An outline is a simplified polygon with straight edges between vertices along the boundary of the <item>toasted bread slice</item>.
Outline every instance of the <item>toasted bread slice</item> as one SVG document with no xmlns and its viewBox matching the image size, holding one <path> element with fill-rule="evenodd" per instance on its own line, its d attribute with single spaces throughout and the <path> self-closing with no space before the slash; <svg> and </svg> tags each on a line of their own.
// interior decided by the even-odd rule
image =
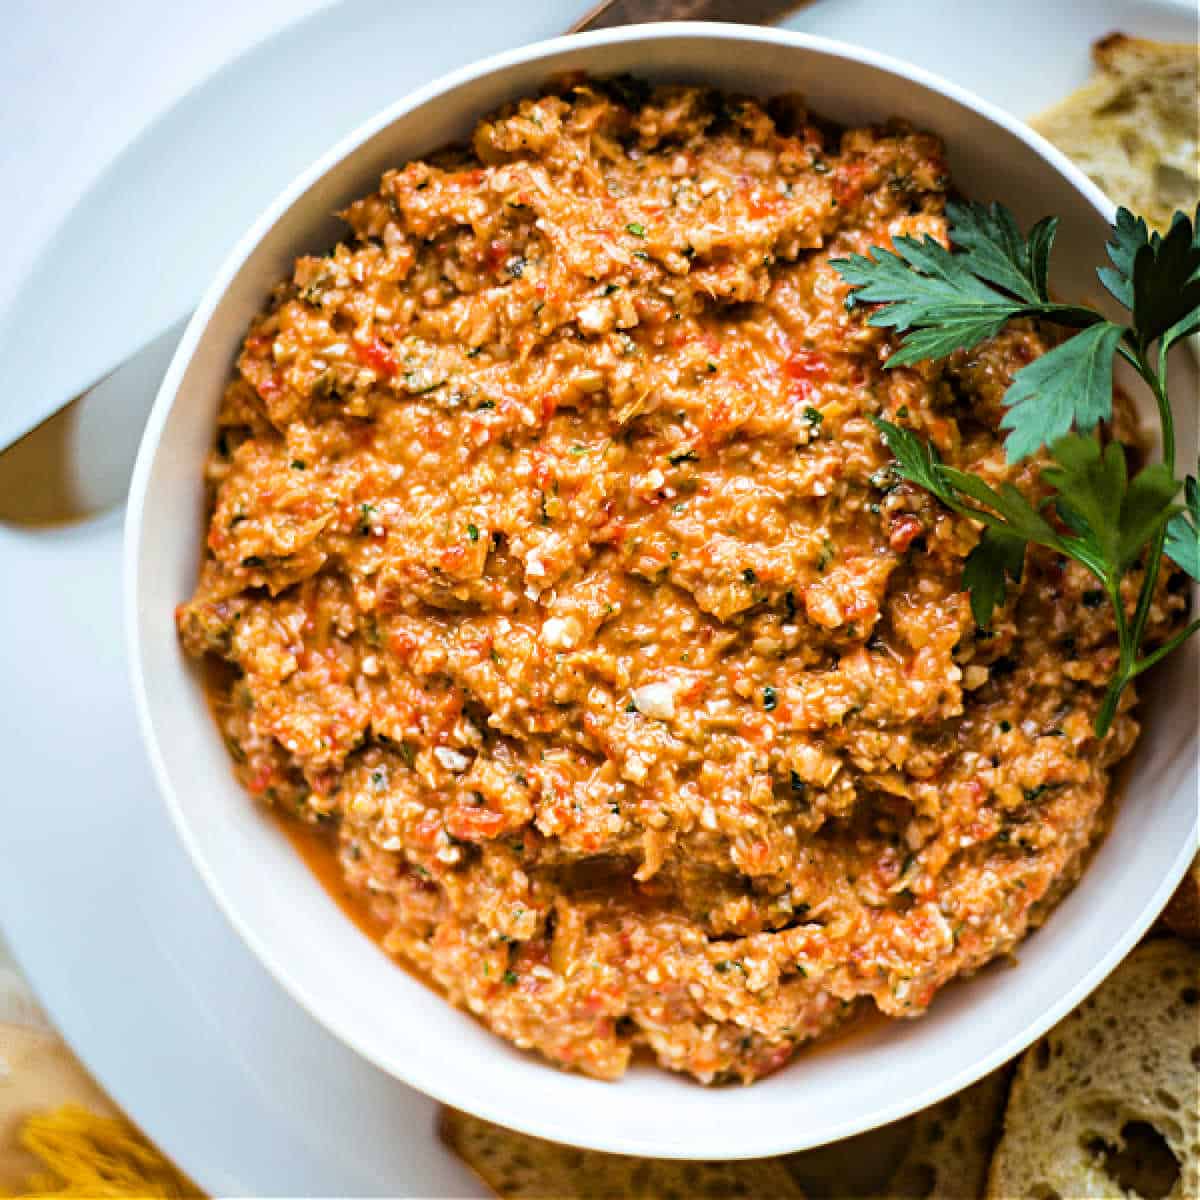
<svg viewBox="0 0 1200 1200">
<path fill-rule="evenodd" d="M 783 1161 L 805 1195 L 825 1200 L 863 1200 L 884 1195 L 883 1190 L 900 1160 L 910 1139 L 916 1118 L 909 1117 L 848 1138 L 784 1156 Z"/>
<path fill-rule="evenodd" d="M 1163 922 L 1174 932 L 1180 936 L 1193 941 L 1200 941 L 1200 856 L 1194 862 L 1162 914 Z"/>
<path fill-rule="evenodd" d="M 803 1200 L 803 1194 L 780 1159 L 769 1159 L 728 1162 L 685 1162 L 628 1157 L 572 1148 L 511 1131 L 456 1110 L 443 1109 L 440 1128 L 442 1138 L 502 1200 L 563 1200 L 706 1200 Z"/>
<path fill-rule="evenodd" d="M 1179 1200 L 1200 1195 L 1200 951 L 1172 937 L 1143 943 L 1090 998 L 1023 1056 L 1015 1076 L 1001 1137 L 989 1174 L 987 1196 L 993 1200 L 1012 1200 L 1016 1197 L 1045 1198 L 1163 1196 Z"/>
<path fill-rule="evenodd" d="M 1006 1067 L 987 1076 L 971 1087 L 921 1112 L 914 1118 L 905 1152 L 881 1194 L 889 1200 L 975 1200 L 983 1194 L 992 1154 L 999 1134 L 1005 1101 L 1008 1094 L 1011 1072 Z"/>
<path fill-rule="evenodd" d="M 1116 202 L 1145 217 L 1151 226 L 1165 231 L 1176 209 L 1192 213 L 1200 200 L 1200 165 L 1197 147 L 1197 82 L 1200 47 L 1189 43 L 1163 43 L 1113 33 L 1092 47 L 1097 73 L 1084 87 L 1032 120 L 1033 126 L 1074 160 Z"/>
</svg>

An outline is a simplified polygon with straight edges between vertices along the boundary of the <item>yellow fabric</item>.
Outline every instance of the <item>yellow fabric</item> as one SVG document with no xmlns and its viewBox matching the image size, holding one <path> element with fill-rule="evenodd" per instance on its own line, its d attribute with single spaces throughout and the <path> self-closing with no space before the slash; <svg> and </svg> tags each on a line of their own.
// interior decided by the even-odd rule
<svg viewBox="0 0 1200 1200">
<path fill-rule="evenodd" d="M 144 1138 L 126 1118 L 98 1116 L 80 1105 L 66 1104 L 54 1110 L 27 1117 L 18 1133 L 21 1145 L 45 1167 L 28 1180 L 25 1191 L 17 1194 L 25 1200 L 46 1197 L 69 1197 L 105 1200 L 112 1198 L 167 1198 L 200 1197 L 204 1195 Z"/>
</svg>

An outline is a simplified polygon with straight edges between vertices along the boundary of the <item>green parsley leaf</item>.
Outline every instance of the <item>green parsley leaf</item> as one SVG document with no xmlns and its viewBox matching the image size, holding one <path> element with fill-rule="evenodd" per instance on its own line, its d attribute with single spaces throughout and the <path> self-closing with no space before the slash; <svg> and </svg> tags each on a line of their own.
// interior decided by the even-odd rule
<svg viewBox="0 0 1200 1200">
<path fill-rule="evenodd" d="M 947 204 L 950 241 L 961 249 L 955 254 L 927 235 L 922 242 L 907 236 L 893 239 L 893 252 L 875 246 L 869 257 L 858 254 L 831 263 L 854 290 L 847 301 L 884 305 L 870 316 L 869 323 L 906 333 L 901 349 L 888 359 L 891 367 L 944 357 L 957 349 L 971 347 L 999 333 L 1010 319 L 1030 315 L 1044 315 L 1066 325 L 1085 327 L 1101 319 L 1089 309 L 1050 303 L 1048 289 L 1049 257 L 1057 227 L 1056 218 L 1042 219 L 1023 239 L 1011 213 L 1001 205 Z"/>
<path fill-rule="evenodd" d="M 1004 397 L 1006 410 L 1000 428 L 1010 431 L 1004 445 L 1009 463 L 1019 461 L 1067 433 L 1075 425 L 1086 431 L 1111 418 L 1112 398 L 1113 355 L 1126 329 L 1104 320 L 1080 332 L 1017 372 Z"/>
<path fill-rule="evenodd" d="M 872 421 L 880 431 L 888 448 L 896 459 L 898 474 L 926 489 L 947 504 L 953 506 L 954 500 L 953 494 L 944 485 L 939 475 L 941 465 L 937 450 L 908 430 L 882 418 L 872 417 Z"/>
<path fill-rule="evenodd" d="M 1015 296 L 1033 303 L 1049 301 L 1047 277 L 1049 256 L 1057 228 L 1057 218 L 1045 218 L 1033 227 L 1027 239 L 1023 239 L 1011 212 L 998 203 L 988 207 L 979 204 L 950 202 L 945 206 L 952 225 L 952 241 L 969 254 L 973 273 Z"/>
<path fill-rule="evenodd" d="M 889 368 L 912 365 L 922 361 L 943 358 L 959 349 L 970 348 L 1000 333 L 1010 319 L 1023 315 L 1025 310 L 1016 305 L 963 307 L 961 311 L 943 310 L 937 325 L 915 330 L 906 336 L 902 347 L 888 358 L 885 366 Z M 870 324 L 886 324 L 878 312 L 869 319 Z"/>
<path fill-rule="evenodd" d="M 1023 571 L 1026 546 L 1026 540 L 998 529 L 986 527 L 978 543 L 965 560 L 962 579 L 963 587 L 969 592 L 972 614 L 977 626 L 985 630 L 989 628 L 994 610 L 1005 602 L 1007 591 L 1007 579 L 1019 584 Z"/>
<path fill-rule="evenodd" d="M 947 466 L 939 466 L 938 471 L 943 488 L 947 486 L 994 510 L 1003 518 L 1007 529 L 1017 536 L 1057 549 L 1061 548 L 1061 541 L 1055 530 L 1034 506 L 1011 483 L 1003 482 L 998 489 L 994 489 L 979 477 Z M 979 515 L 977 510 L 971 515 Z"/>
<path fill-rule="evenodd" d="M 1108 251 L 1113 266 L 1099 269 L 1098 274 L 1106 289 L 1134 315 L 1135 341 L 1142 350 L 1162 336 L 1171 342 L 1200 328 L 1200 209 L 1199 205 L 1194 220 L 1177 211 L 1167 234 L 1150 233 L 1144 221 L 1123 208 L 1118 211 L 1117 222 Z"/>
<path fill-rule="evenodd" d="M 1071 340 L 1016 374 L 1004 402 L 1010 407 L 1023 406 L 1020 414 L 1006 413 L 1004 428 L 1016 430 L 1005 443 L 1010 461 L 1024 457 L 1069 430 L 1076 420 L 1086 430 L 1111 413 L 1111 359 L 1125 329 L 1107 323 L 1092 310 L 1051 303 L 1048 291 L 1049 257 L 1058 223 L 1053 218 L 1043 219 L 1023 238 L 1011 213 L 1001 205 L 948 204 L 951 241 L 961 249 L 955 254 L 926 235 L 922 243 L 906 236 L 893 239 L 894 253 L 875 247 L 870 258 L 858 254 L 832 263 L 854 289 L 853 300 L 883 305 L 869 316 L 870 323 L 906 334 L 901 347 L 886 363 L 890 368 L 943 357 L 997 335 L 1012 318 L 1038 315 L 1076 328 L 1104 327 L 1077 345 Z M 1103 389 L 1105 368 L 1108 373 L 1109 395 Z"/>
<path fill-rule="evenodd" d="M 1003 483 L 998 491 L 976 476 L 945 465 L 934 447 L 908 430 L 880 418 L 872 418 L 895 458 L 899 474 L 929 491 L 950 508 L 991 525 L 1000 525 L 1000 519 L 985 510 L 991 509 L 1003 520 L 1005 529 L 1013 536 L 1057 548 L 1062 544 L 1053 528 L 1014 486 Z M 984 507 L 964 503 L 964 496 Z"/>
<path fill-rule="evenodd" d="M 1167 520 L 1178 510 L 1170 504 L 1180 487 L 1162 463 L 1146 467 L 1128 482 L 1124 447 L 1111 442 L 1102 450 L 1097 439 L 1074 434 L 1057 441 L 1051 451 L 1056 464 L 1044 469 L 1041 477 L 1056 490 L 1055 508 L 1074 536 L 1063 540 L 1070 552 L 1113 587 Z"/>
<path fill-rule="evenodd" d="M 1196 477 L 1188 476 L 1185 487 L 1186 511 L 1175 515 L 1168 524 L 1165 551 L 1169 557 L 1195 580 L 1200 581 L 1200 486 Z"/>
<path fill-rule="evenodd" d="M 640 223 L 634 222 L 627 224 L 626 229 L 629 234 L 637 238 L 644 239 L 646 235 L 646 230 L 644 225 Z"/>
<path fill-rule="evenodd" d="M 1137 217 L 1124 207 L 1120 207 L 1112 231 L 1112 238 L 1105 248 L 1113 265 L 1097 268 L 1097 274 L 1102 284 L 1125 309 L 1132 311 L 1134 307 L 1134 294 L 1132 281 L 1136 256 L 1140 248 L 1149 243 L 1149 231 L 1143 218 Z"/>
<path fill-rule="evenodd" d="M 1122 502 L 1120 518 L 1117 562 L 1119 571 L 1124 572 L 1136 564 L 1145 548 L 1164 526 L 1181 513 L 1183 507 L 1174 502 L 1181 485 L 1163 463 L 1156 463 L 1142 469 L 1131 481 Z"/>
<path fill-rule="evenodd" d="M 854 289 L 855 304 L 872 303 L 884 305 L 869 316 L 869 324 L 911 332 L 902 349 L 888 360 L 888 366 L 903 365 L 929 358 L 941 357 L 997 334 L 1011 318 L 1026 312 L 1028 305 L 1002 296 L 973 274 L 963 260 L 966 255 L 956 256 L 927 235 L 922 243 L 908 236 L 893 239 L 894 252 L 875 247 L 872 258 L 857 254 L 830 262 Z"/>
</svg>

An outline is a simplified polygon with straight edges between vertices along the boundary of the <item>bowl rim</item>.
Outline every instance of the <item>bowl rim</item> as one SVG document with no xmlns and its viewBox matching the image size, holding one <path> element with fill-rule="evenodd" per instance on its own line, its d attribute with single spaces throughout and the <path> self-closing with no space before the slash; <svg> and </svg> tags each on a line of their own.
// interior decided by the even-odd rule
<svg viewBox="0 0 1200 1200">
<path fill-rule="evenodd" d="M 471 1103 L 441 1076 L 431 1077 L 382 1056 L 346 1022 L 330 1015 L 293 976 L 238 908 L 194 837 L 156 734 L 145 679 L 139 596 L 139 564 L 145 502 L 162 435 L 183 379 L 214 312 L 252 252 L 294 203 L 369 139 L 415 109 L 487 75 L 555 55 L 564 50 L 686 38 L 785 45 L 876 68 L 965 106 L 1026 144 L 1112 224 L 1117 207 L 1070 159 L 1024 122 L 959 85 L 902 59 L 835 39 L 772 27 L 697 21 L 634 25 L 545 39 L 483 58 L 447 73 L 410 92 L 363 121 L 296 176 L 261 212 L 216 270 L 184 332 L 157 393 L 140 442 L 127 501 L 123 540 L 122 605 L 129 669 L 139 728 L 159 791 L 187 855 L 225 918 L 275 981 L 312 1019 L 385 1073 L 445 1104 L 468 1109 L 481 1117 L 522 1132 L 608 1152 L 678 1158 L 694 1157 L 686 1147 L 656 1145 L 652 1133 L 641 1139 L 583 1135 L 571 1128 L 570 1113 L 556 1123 L 524 1119 L 522 1114 L 483 1103 Z M 709 1147 L 704 1156 L 734 1159 L 782 1154 L 841 1139 L 898 1120 L 966 1087 L 1024 1050 L 1080 1003 L 1120 963 L 1153 922 L 1182 877 L 1195 852 L 1200 813 L 1189 840 L 1184 841 L 1148 905 L 1037 1020 L 954 1075 L 898 1091 L 899 1099 L 831 1126 L 814 1139 L 798 1129 L 790 1136 L 769 1133 L 733 1149 Z"/>
</svg>

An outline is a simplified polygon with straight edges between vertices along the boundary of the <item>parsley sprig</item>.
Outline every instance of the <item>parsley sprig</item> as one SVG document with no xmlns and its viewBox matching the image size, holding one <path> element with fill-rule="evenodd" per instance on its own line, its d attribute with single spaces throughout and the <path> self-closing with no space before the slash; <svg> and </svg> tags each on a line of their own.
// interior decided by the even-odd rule
<svg viewBox="0 0 1200 1200">
<path fill-rule="evenodd" d="M 905 336 L 889 367 L 945 357 L 996 335 L 1014 318 L 1031 317 L 1078 331 L 1015 374 L 1004 398 L 1005 454 L 1013 464 L 1045 449 L 1048 460 L 1039 473 L 1049 495 L 1034 503 L 1009 482 L 994 488 L 981 478 L 943 463 L 936 448 L 896 422 L 874 418 L 903 477 L 927 489 L 944 505 L 984 526 L 979 542 L 964 563 L 963 580 L 977 625 L 987 629 L 1010 584 L 1020 582 L 1028 543 L 1044 546 L 1080 563 L 1098 580 L 1114 609 L 1120 658 L 1094 723 L 1098 737 L 1107 733 L 1126 685 L 1200 629 L 1196 620 L 1156 649 L 1143 655 L 1144 638 L 1163 552 L 1194 579 L 1200 580 L 1200 488 L 1195 477 L 1176 479 L 1174 420 L 1167 392 L 1167 357 L 1174 344 L 1200 329 L 1200 207 L 1192 220 L 1177 212 L 1167 235 L 1151 234 L 1143 220 L 1120 208 L 1107 250 L 1111 265 L 1098 269 L 1100 282 L 1129 313 L 1128 323 L 1112 322 L 1092 308 L 1053 302 L 1048 287 L 1049 262 L 1058 220 L 1045 218 L 1024 235 L 1004 206 L 949 203 L 947 209 L 953 251 L 930 238 L 897 237 L 891 251 L 878 247 L 833 263 L 851 287 L 847 306 L 876 305 L 868 320 Z M 1162 459 L 1130 476 L 1124 446 L 1101 439 L 1099 426 L 1112 418 L 1113 362 L 1119 354 L 1151 388 L 1160 416 Z M 1142 575 L 1132 616 L 1121 599 L 1122 580 L 1140 567 Z M 1176 503 L 1182 486 L 1186 503 Z"/>
</svg>

